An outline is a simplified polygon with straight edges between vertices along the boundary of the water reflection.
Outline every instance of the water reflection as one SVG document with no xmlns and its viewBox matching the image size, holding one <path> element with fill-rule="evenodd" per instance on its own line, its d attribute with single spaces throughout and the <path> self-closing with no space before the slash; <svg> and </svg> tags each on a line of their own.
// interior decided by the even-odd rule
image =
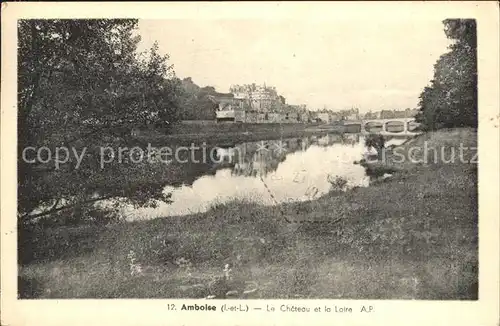
<svg viewBox="0 0 500 326">
<path fill-rule="evenodd" d="M 158 207 L 136 209 L 125 207 L 123 213 L 129 219 L 143 219 L 203 212 L 215 204 L 240 199 L 270 206 L 274 203 L 262 181 L 263 180 L 273 194 L 277 202 L 300 201 L 316 198 L 328 192 L 331 186 L 329 179 L 338 175 L 347 180 L 349 186 L 367 186 L 369 181 L 362 166 L 352 164 L 366 151 L 363 138 L 358 134 L 329 134 L 322 136 L 315 136 L 243 143 L 218 149 L 217 153 L 220 162 L 212 164 L 189 164 L 184 167 L 187 183 L 166 185 L 164 191 L 172 194 L 172 204 L 160 203 Z"/>
<path fill-rule="evenodd" d="M 310 148 L 311 146 L 326 147 L 336 144 L 340 144 L 353 147 L 360 142 L 360 135 L 345 135 L 329 134 L 320 137 L 315 136 L 300 138 L 292 138 L 255 142 L 243 143 L 227 148 L 218 148 L 217 152 L 220 159 L 223 163 L 231 165 L 233 162 L 231 175 L 236 176 L 264 176 L 276 170 L 280 164 L 284 162 L 287 156 L 298 151 L 303 152 Z"/>
</svg>

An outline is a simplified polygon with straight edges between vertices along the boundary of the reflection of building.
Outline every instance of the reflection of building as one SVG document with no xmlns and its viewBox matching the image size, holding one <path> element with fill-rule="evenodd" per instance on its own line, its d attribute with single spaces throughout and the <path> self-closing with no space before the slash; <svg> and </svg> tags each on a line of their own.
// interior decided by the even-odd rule
<svg viewBox="0 0 500 326">
<path fill-rule="evenodd" d="M 351 134 L 345 133 L 341 136 L 344 144 L 356 145 L 357 144 L 360 142 L 360 135 L 358 134 Z"/>
<path fill-rule="evenodd" d="M 332 145 L 336 143 L 341 143 L 342 141 L 342 136 L 338 134 L 328 134 L 318 139 L 317 140 L 317 145 L 322 146 L 328 146 Z"/>
<path fill-rule="evenodd" d="M 264 176 L 276 170 L 279 164 L 283 162 L 288 154 L 300 151 L 305 151 L 312 145 L 325 147 L 338 143 L 344 143 L 354 144 L 359 142 L 359 135 L 349 135 L 330 134 L 322 136 L 313 136 L 297 138 L 290 138 L 279 140 L 242 143 L 232 147 L 226 148 L 217 148 L 217 156 L 219 161 L 218 168 L 232 168 L 232 175 L 243 176 Z"/>
<path fill-rule="evenodd" d="M 275 149 L 275 143 L 271 141 L 262 141 L 260 142 L 256 142 L 246 143 L 236 146 L 238 149 L 239 155 L 233 169 L 233 174 L 247 176 L 266 175 L 270 172 L 274 171 L 281 162 L 286 158 L 286 151 L 280 152 Z"/>
<path fill-rule="evenodd" d="M 290 138 L 286 139 L 273 141 L 266 141 L 243 143 L 230 148 L 219 148 L 217 151 L 221 166 L 228 167 L 227 163 L 231 163 L 233 175 L 250 176 L 265 175 L 276 170 L 279 164 L 285 160 L 287 154 L 302 150 L 306 150 L 310 144 L 309 138 Z"/>
</svg>

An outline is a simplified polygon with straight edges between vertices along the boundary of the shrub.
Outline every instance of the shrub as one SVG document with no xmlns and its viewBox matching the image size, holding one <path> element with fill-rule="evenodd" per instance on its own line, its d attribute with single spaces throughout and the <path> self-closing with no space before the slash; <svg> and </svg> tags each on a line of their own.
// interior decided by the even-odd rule
<svg viewBox="0 0 500 326">
<path fill-rule="evenodd" d="M 328 182 L 331 184 L 331 188 L 330 191 L 344 191 L 346 187 L 348 182 L 345 178 L 338 176 L 333 177 L 329 176 L 328 178 Z"/>
</svg>

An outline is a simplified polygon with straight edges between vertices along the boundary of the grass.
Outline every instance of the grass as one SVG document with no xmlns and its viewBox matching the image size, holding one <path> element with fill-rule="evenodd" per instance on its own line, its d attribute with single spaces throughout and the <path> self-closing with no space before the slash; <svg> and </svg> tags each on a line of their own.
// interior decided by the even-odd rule
<svg viewBox="0 0 500 326">
<path fill-rule="evenodd" d="M 238 298 L 303 298 L 477 300 L 478 267 L 477 192 L 477 171 L 475 165 L 457 162 L 453 164 L 397 164 L 388 159 L 387 165 L 398 170 L 393 176 L 366 188 L 357 188 L 347 192 L 333 192 L 313 201 L 285 204 L 278 207 L 266 207 L 246 202 L 235 202 L 217 205 L 205 213 L 96 227 L 87 226 L 41 230 L 22 238 L 28 242 L 33 252 L 19 268 L 23 297 L 52 298 L 200 298 L 232 290 L 240 291 Z M 471 130 L 451 130 L 422 135 L 396 148 L 405 151 L 411 146 L 421 146 L 426 140 L 436 145 L 457 146 L 461 142 L 476 144 L 476 132 Z M 143 273 L 131 275 L 129 252 L 134 251 Z M 242 295 L 246 282 L 257 282 L 258 290 L 250 295 Z M 233 280 L 221 281 L 224 264 L 231 264 Z M 296 222 L 287 224 L 283 216 Z M 326 223 L 337 219 L 339 223 Z"/>
</svg>

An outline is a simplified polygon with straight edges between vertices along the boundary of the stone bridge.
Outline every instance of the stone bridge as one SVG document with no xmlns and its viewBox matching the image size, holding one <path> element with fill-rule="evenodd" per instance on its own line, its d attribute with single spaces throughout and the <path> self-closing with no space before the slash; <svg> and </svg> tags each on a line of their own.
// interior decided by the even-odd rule
<svg viewBox="0 0 500 326">
<path fill-rule="evenodd" d="M 349 121 L 346 125 L 360 125 L 361 129 L 361 133 L 365 134 L 370 133 L 376 133 L 384 135 L 403 135 L 407 136 L 416 135 L 420 133 L 420 132 L 416 130 L 420 124 L 415 121 L 415 118 L 401 118 L 379 119 L 369 119 L 358 121 Z"/>
</svg>

